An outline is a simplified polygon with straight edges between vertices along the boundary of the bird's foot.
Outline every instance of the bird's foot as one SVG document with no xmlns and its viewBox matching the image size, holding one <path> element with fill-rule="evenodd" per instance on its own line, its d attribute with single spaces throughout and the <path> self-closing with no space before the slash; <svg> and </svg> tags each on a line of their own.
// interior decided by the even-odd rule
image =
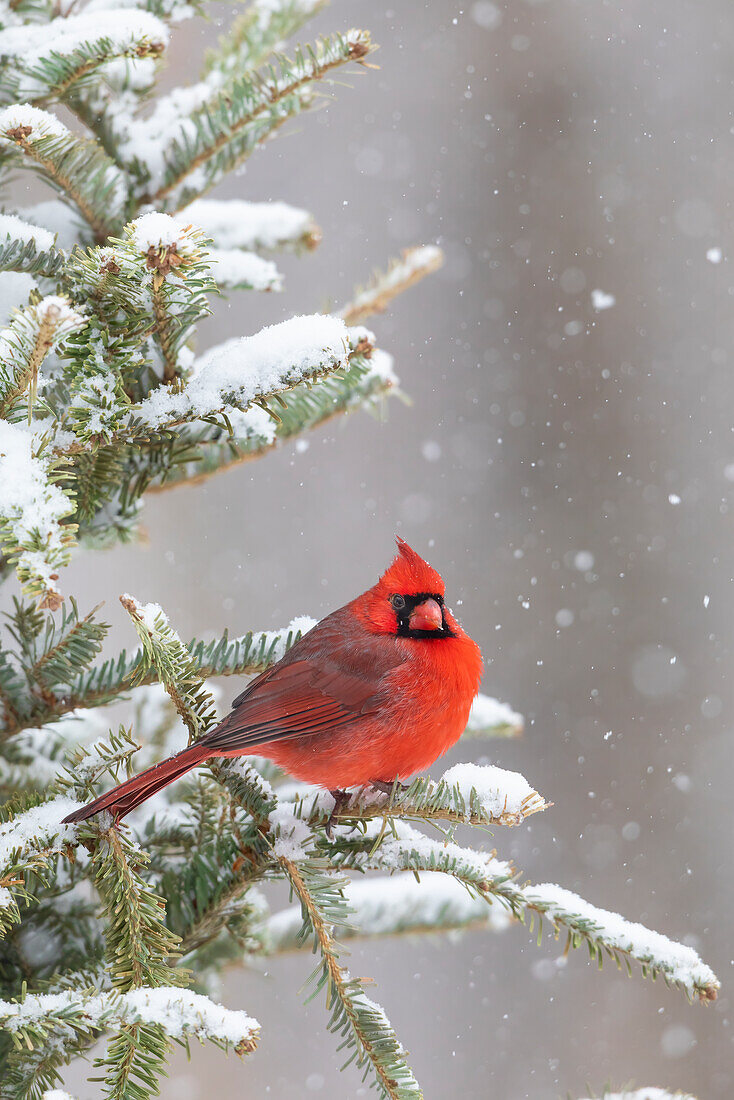
<svg viewBox="0 0 734 1100">
<path fill-rule="evenodd" d="M 392 794 L 394 788 L 397 793 L 403 792 L 408 789 L 409 784 L 404 784 L 396 780 L 390 781 L 374 780 L 369 784 L 374 790 L 388 795 Z"/>
<path fill-rule="evenodd" d="M 329 791 L 334 799 L 334 805 L 325 827 L 326 836 L 331 838 L 333 826 L 340 813 L 350 801 L 351 796 L 348 791 L 341 789 L 334 789 Z"/>
</svg>

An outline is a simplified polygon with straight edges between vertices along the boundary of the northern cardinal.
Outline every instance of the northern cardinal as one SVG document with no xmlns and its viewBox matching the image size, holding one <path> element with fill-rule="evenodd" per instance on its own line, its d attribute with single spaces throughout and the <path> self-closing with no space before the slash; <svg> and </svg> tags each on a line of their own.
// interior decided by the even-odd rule
<svg viewBox="0 0 734 1100">
<path fill-rule="evenodd" d="M 212 757 L 262 756 L 270 759 L 293 776 L 331 790 L 338 802 L 345 800 L 345 787 L 370 784 L 382 789 L 431 765 L 456 742 L 464 729 L 481 678 L 482 660 L 479 648 L 462 629 L 444 603 L 444 584 L 441 576 L 399 537 L 397 556 L 375 586 L 324 619 L 295 643 L 281 660 L 251 682 L 234 701 L 231 713 L 214 729 L 182 751 L 125 782 L 63 819 L 74 823 L 107 809 L 117 820 L 183 774 Z"/>
</svg>

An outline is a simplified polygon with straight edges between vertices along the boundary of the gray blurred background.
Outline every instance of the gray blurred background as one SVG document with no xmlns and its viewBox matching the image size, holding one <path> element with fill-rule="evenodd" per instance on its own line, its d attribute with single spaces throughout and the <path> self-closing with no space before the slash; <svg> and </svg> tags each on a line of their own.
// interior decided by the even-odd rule
<svg viewBox="0 0 734 1100">
<path fill-rule="evenodd" d="M 445 267 L 373 323 L 381 344 L 392 352 L 413 407 L 391 402 L 385 424 L 359 414 L 312 434 L 305 454 L 291 447 L 192 489 L 150 498 L 145 516 L 150 545 L 78 557 L 64 585 L 87 607 L 104 598 L 121 640 L 132 641 L 115 603 L 119 590 L 163 603 L 183 636 L 281 626 L 297 613 L 322 615 L 371 584 L 387 563 L 398 531 L 444 572 L 451 601 L 486 656 L 485 691 L 510 702 L 529 718 L 519 742 L 463 742 L 446 761 L 489 760 L 523 772 L 556 806 L 527 825 L 488 839 L 535 881 L 555 881 L 697 947 L 725 984 L 717 1005 L 704 1010 L 661 985 L 593 968 L 582 950 L 564 962 L 552 939 L 538 948 L 526 931 L 355 945 L 350 969 L 377 978 L 376 993 L 408 1049 L 428 1100 L 453 1097 L 539 1100 L 630 1081 L 688 1089 L 704 1100 L 734 1093 L 730 1017 L 731 831 L 732 494 L 734 490 L 730 199 L 732 159 L 732 9 L 728 0 L 397 2 L 393 5 L 340 0 L 314 24 L 320 30 L 367 26 L 381 46 L 378 71 L 339 77 L 336 96 L 258 153 L 221 195 L 287 200 L 310 209 L 324 228 L 324 243 L 313 256 L 283 259 L 288 288 L 282 296 L 234 295 L 208 325 L 207 344 L 343 300 L 371 269 L 408 244 L 438 240 L 448 254 Z M 274 960 L 263 973 L 229 972 L 222 999 L 257 1016 L 263 1027 L 259 1052 L 243 1064 L 204 1047 L 174 1058 L 164 1100 L 228 1096 L 348 1100 L 368 1094 L 354 1068 L 343 1074 L 319 999 L 304 1010 L 299 990 L 313 963 L 306 954 Z M 218 28 L 191 21 L 178 30 L 171 79 L 187 79 Z M 615 306 L 596 312 L 590 296 L 595 288 L 615 297 Z M 96 1095 L 75 1069 L 67 1082 L 82 1098 Z"/>
</svg>

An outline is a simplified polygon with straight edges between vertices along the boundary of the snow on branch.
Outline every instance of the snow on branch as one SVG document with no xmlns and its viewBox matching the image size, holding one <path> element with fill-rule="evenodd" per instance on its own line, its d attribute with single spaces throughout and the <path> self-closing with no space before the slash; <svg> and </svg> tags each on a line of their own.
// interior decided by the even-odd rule
<svg viewBox="0 0 734 1100">
<path fill-rule="evenodd" d="M 634 959 L 640 963 L 644 974 L 661 975 L 667 983 L 680 987 L 690 998 L 697 996 L 702 1002 L 716 1000 L 719 983 L 711 968 L 704 964 L 694 949 L 674 941 L 638 923 L 628 921 L 616 913 L 593 906 L 572 892 L 552 883 L 523 887 L 520 894 L 526 906 L 551 919 L 555 925 L 567 928 L 572 941 L 579 937 L 585 940 L 595 955 L 600 959 L 603 951 L 619 960 L 620 955 Z"/>
<path fill-rule="evenodd" d="M 443 262 L 443 251 L 435 245 L 407 248 L 400 258 L 391 262 L 385 272 L 376 272 L 368 286 L 356 294 L 353 300 L 339 312 L 347 324 L 352 325 L 360 323 L 373 314 L 385 311 L 392 300 L 426 276 L 440 268 Z"/>
<path fill-rule="evenodd" d="M 205 255 L 211 270 L 213 278 L 219 288 L 231 289 L 267 291 L 281 291 L 283 283 L 281 275 L 275 263 L 259 256 L 255 253 L 232 249 L 207 248 Z"/>
<path fill-rule="evenodd" d="M 27 876 L 34 875 L 42 880 L 49 862 L 63 851 L 63 843 L 75 840 L 75 829 L 61 824 L 62 817 L 82 805 L 70 798 L 61 796 L 17 814 L 0 826 L 0 939 L 4 936 L 13 925 L 20 922 L 20 904 L 28 905 L 33 900 L 27 884 Z"/>
<path fill-rule="evenodd" d="M 180 1041 L 190 1037 L 209 1040 L 226 1049 L 231 1047 L 240 1055 L 252 1052 L 258 1043 L 260 1024 L 243 1011 L 227 1009 L 204 996 L 176 987 L 142 987 L 124 993 L 110 992 L 91 993 L 72 989 L 56 993 L 28 993 L 21 1002 L 0 1001 L 0 1026 L 11 1038 L 16 1048 L 22 1043 L 49 1041 L 56 1034 L 72 1031 L 91 1036 L 100 1030 L 105 1031 L 136 1024 L 156 1024 L 171 1038 Z"/>
<path fill-rule="evenodd" d="M 363 332 L 358 332 L 355 340 L 341 319 L 320 315 L 300 316 L 267 327 L 254 335 L 231 340 L 212 349 L 195 363 L 192 378 L 180 393 L 158 389 L 131 412 L 134 420 L 155 428 L 216 415 L 230 405 L 243 408 L 305 381 L 311 381 L 348 365 L 351 353 L 363 342 Z"/>
<path fill-rule="evenodd" d="M 56 609 L 63 601 L 58 588 L 58 568 L 68 563 L 74 542 L 75 525 L 61 522 L 74 512 L 73 500 L 51 479 L 55 468 L 48 456 L 35 454 L 33 434 L 20 426 L 0 419 L 0 546 L 7 559 L 14 565 L 25 592 L 42 597 L 41 606 Z"/>
<path fill-rule="evenodd" d="M 83 139 L 72 133 L 54 115 L 26 103 L 19 103 L 0 110 L 0 147 L 11 149 L 14 157 L 24 162 L 77 207 L 99 241 L 106 239 L 109 228 L 121 220 L 128 195 L 126 177 L 96 141 Z"/>
<path fill-rule="evenodd" d="M 351 61 L 362 62 L 372 48 L 368 33 L 351 29 L 344 35 L 336 35 L 319 40 L 314 47 L 298 48 L 292 61 L 279 57 L 280 73 L 272 69 L 265 75 L 248 75 L 226 85 L 218 96 L 212 99 L 208 85 L 202 84 L 202 105 L 189 113 L 184 123 L 173 129 L 172 140 L 162 151 L 163 165 L 161 177 L 152 176 L 149 194 L 142 200 L 169 210 L 178 210 L 213 186 L 226 172 L 230 171 L 278 126 L 313 102 L 312 85 L 321 80 L 334 68 Z"/>
<path fill-rule="evenodd" d="M 320 231 L 308 212 L 282 202 L 251 202 L 243 200 L 220 200 L 198 199 L 175 215 L 181 224 L 193 223 L 199 226 L 218 248 L 271 251 L 282 248 L 304 246 L 311 249 L 320 239 Z"/>
<path fill-rule="evenodd" d="M 363 881 L 353 881 L 344 887 L 344 896 L 352 915 L 348 924 L 339 928 L 339 939 L 453 931 L 472 927 L 501 932 L 512 923 L 512 916 L 506 907 L 499 905 L 489 906 L 484 898 L 472 894 L 457 880 L 438 873 L 426 872 L 417 880 L 413 873 L 400 873 L 389 876 L 375 876 Z M 268 945 L 273 953 L 295 950 L 302 946 L 299 936 L 303 921 L 300 906 L 291 906 L 272 915 L 267 922 Z"/>
<path fill-rule="evenodd" d="M 415 779 L 404 791 L 397 787 L 388 794 L 365 788 L 353 789 L 352 798 L 336 814 L 336 821 L 362 821 L 374 818 L 397 818 L 444 821 L 467 824 L 517 826 L 530 816 L 546 809 L 549 805 L 520 774 L 493 766 L 458 764 L 447 770 L 438 782 L 425 778 Z M 297 811 L 312 827 L 325 825 L 334 810 L 334 798 L 327 792 L 318 792 L 313 797 L 308 793 L 294 796 Z"/>
<path fill-rule="evenodd" d="M 116 58 L 158 56 L 168 43 L 168 30 L 162 22 L 148 11 L 115 9 L 85 12 L 37 25 L 25 24 L 0 30 L 0 57 L 10 64 L 7 76 L 10 94 L 14 97 L 45 102 L 54 98 L 61 98 L 99 67 Z"/>
<path fill-rule="evenodd" d="M 472 705 L 466 729 L 465 736 L 515 737 L 520 735 L 524 728 L 524 720 L 521 714 L 514 711 L 509 705 L 479 692 Z"/>
</svg>

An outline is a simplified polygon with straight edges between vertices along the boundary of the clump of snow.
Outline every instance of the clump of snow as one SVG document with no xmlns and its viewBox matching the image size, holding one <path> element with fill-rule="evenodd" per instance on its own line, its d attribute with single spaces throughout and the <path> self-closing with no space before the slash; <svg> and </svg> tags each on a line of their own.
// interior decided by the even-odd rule
<svg viewBox="0 0 734 1100">
<path fill-rule="evenodd" d="M 379 348 L 373 350 L 368 363 L 368 377 L 372 377 L 377 378 L 389 385 L 398 385 L 399 379 L 394 370 L 394 357 L 386 351 Z"/>
<path fill-rule="evenodd" d="M 259 1022 L 242 1011 L 231 1010 L 213 1002 L 209 998 L 181 988 L 160 986 L 156 988 L 143 987 L 126 992 L 121 999 L 125 1009 L 137 1019 L 161 1025 L 169 1037 L 180 1038 L 191 1034 L 204 1038 L 216 1038 L 235 1046 L 244 1040 L 254 1038 L 259 1030 Z"/>
<path fill-rule="evenodd" d="M 524 720 L 522 715 L 512 710 L 509 705 L 489 696 L 479 693 L 473 702 L 467 724 L 467 731 L 475 733 L 486 732 L 500 728 L 509 727 L 519 732 L 524 728 Z"/>
<path fill-rule="evenodd" d="M 161 48 L 168 43 L 168 30 L 162 21 L 147 11 L 120 11 L 116 5 L 115 10 L 88 12 L 34 25 L 27 23 L 0 31 L 0 55 L 6 58 L 18 56 L 26 70 L 48 61 L 55 55 L 67 55 L 99 39 L 109 40 L 111 53 L 123 51 L 147 42 Z"/>
<path fill-rule="evenodd" d="M 56 837 L 59 843 L 75 840 L 75 826 L 60 824 L 63 818 L 80 807 L 81 803 L 65 796 L 59 796 L 54 799 L 16 815 L 13 819 L 0 825 L 0 868 L 8 864 L 14 852 L 18 851 L 22 853 L 47 844 Z"/>
<path fill-rule="evenodd" d="M 125 592 L 120 598 L 123 606 L 139 620 L 151 634 L 155 634 L 161 625 L 174 633 L 169 623 L 168 617 L 161 606 L 157 603 L 153 602 L 142 604 L 129 594 Z"/>
<path fill-rule="evenodd" d="M 71 1094 L 61 1089 L 47 1089 L 42 1093 L 41 1100 L 74 1100 Z"/>
<path fill-rule="evenodd" d="M 265 259 L 252 252 L 244 252 L 237 249 L 228 249 L 208 248 L 207 259 L 210 265 L 214 280 L 222 287 L 251 289 L 262 291 L 281 291 L 283 283 L 282 277 L 274 262 Z"/>
<path fill-rule="evenodd" d="M 295 317 L 265 328 L 252 336 L 233 339 L 212 349 L 195 363 L 193 376 L 184 390 L 176 394 L 164 388 L 156 389 L 132 414 L 154 428 L 194 417 L 204 417 L 221 411 L 230 400 L 244 407 L 260 396 L 278 391 L 330 369 L 347 366 L 349 358 L 348 330 L 340 318 L 319 315 Z"/>
<path fill-rule="evenodd" d="M 28 207 L 22 208 L 17 211 L 20 217 L 35 225 L 42 226 L 56 237 L 56 246 L 62 249 L 70 250 L 90 231 L 79 215 L 67 205 L 59 200 L 48 200 Z"/>
<path fill-rule="evenodd" d="M 603 311 L 613 307 L 616 303 L 616 299 L 614 295 L 606 292 L 601 289 L 597 288 L 591 291 L 592 306 L 597 311 Z"/>
<path fill-rule="evenodd" d="M 307 858 L 309 845 L 313 838 L 313 834 L 307 824 L 295 812 L 292 804 L 279 802 L 274 810 L 270 812 L 269 819 L 274 835 L 273 848 L 276 857 L 295 862 Z"/>
<path fill-rule="evenodd" d="M 33 242 L 39 251 L 47 250 L 54 245 L 54 234 L 39 226 L 33 225 L 12 214 L 0 214 L 0 238 L 10 238 L 25 242 Z"/>
<path fill-rule="evenodd" d="M 718 982 L 714 973 L 700 958 L 693 948 L 676 942 L 638 923 L 630 922 L 614 912 L 595 907 L 574 893 L 554 884 L 546 883 L 526 887 L 521 891 L 527 903 L 536 906 L 551 917 L 579 919 L 592 925 L 592 936 L 595 930 L 603 942 L 631 954 L 636 959 L 658 967 L 672 980 L 681 984 L 692 994 L 702 988 L 718 988 Z"/>
<path fill-rule="evenodd" d="M 723 257 L 723 253 L 721 247 L 712 247 L 707 250 L 706 255 L 706 259 L 713 264 L 719 264 Z"/>
<path fill-rule="evenodd" d="M 485 815 L 493 818 L 510 817 L 523 818 L 536 803 L 542 804 L 542 799 L 521 774 L 492 766 L 482 766 L 471 763 L 456 764 L 444 773 L 441 780 L 458 791 L 469 813 L 475 797 Z"/>
<path fill-rule="evenodd" d="M 179 212 L 177 219 L 182 224 L 193 223 L 201 227 L 217 246 L 229 248 L 270 250 L 300 241 L 314 228 L 311 218 L 307 211 L 279 202 L 250 202 L 242 200 L 220 200 L 198 199 Z"/>
<path fill-rule="evenodd" d="M 33 454 L 33 435 L 22 426 L 0 420 L 0 520 L 4 520 L 16 542 L 26 548 L 18 560 L 18 567 L 27 569 L 30 574 L 42 577 L 47 589 L 55 591 L 54 569 L 50 563 L 52 554 L 63 552 L 64 542 L 60 521 L 74 509 L 71 501 L 61 489 L 47 480 L 48 461 Z M 31 548 L 35 543 L 43 547 L 43 552 Z M 0 333 L 0 348 L 4 342 Z"/>
<path fill-rule="evenodd" d="M 0 110 L 0 141 L 6 141 L 13 144 L 15 139 L 6 136 L 12 131 L 22 128 L 29 128 L 30 132 L 23 139 L 32 142 L 42 138 L 53 137 L 60 138 L 70 135 L 70 130 L 52 114 L 29 104 L 24 103 L 12 105 Z M 29 29 L 24 24 L 23 31 Z"/>
<path fill-rule="evenodd" d="M 25 273 L 9 272 L 0 272 L 0 321 L 7 323 L 13 310 L 27 304 L 31 291 L 37 289 L 37 283 L 31 275 Z"/>
<path fill-rule="evenodd" d="M 170 247 L 175 245 L 179 254 L 184 255 L 194 250 L 195 246 L 187 227 L 182 227 L 179 222 L 167 214 L 152 212 L 135 219 L 128 228 L 134 245 L 141 254 L 146 255 L 151 247 L 156 249 Z"/>
<path fill-rule="evenodd" d="M 159 1024 L 172 1037 L 181 1039 L 188 1035 L 218 1040 L 235 1046 L 256 1039 L 259 1029 L 259 1023 L 242 1011 L 229 1010 L 206 997 L 181 988 L 160 986 L 156 988 L 141 987 L 122 994 L 106 992 L 89 995 L 71 989 L 56 993 L 29 993 L 21 1004 L 0 1000 L 0 1024 L 11 1033 L 52 1013 L 69 1013 L 76 1009 L 84 1014 L 87 1026 L 102 1029 L 112 1023 L 146 1022 Z"/>
</svg>

